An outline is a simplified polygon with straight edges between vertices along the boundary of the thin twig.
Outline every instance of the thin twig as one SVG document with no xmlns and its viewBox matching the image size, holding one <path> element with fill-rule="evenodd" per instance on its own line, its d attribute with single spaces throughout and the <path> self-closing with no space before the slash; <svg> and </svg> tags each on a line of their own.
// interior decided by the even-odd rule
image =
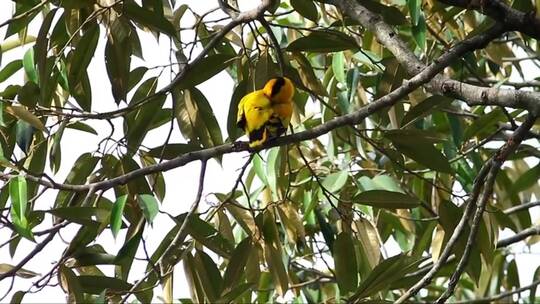
<svg viewBox="0 0 540 304">
<path fill-rule="evenodd" d="M 199 184 L 197 194 L 195 200 L 184 218 L 182 223 L 179 229 L 170 243 L 161 256 L 156 262 L 155 264 L 159 265 L 163 272 L 165 272 L 162 265 L 164 258 L 168 256 L 174 249 L 179 247 L 182 241 L 181 237 L 184 233 L 187 227 L 189 220 L 193 215 L 198 208 L 201 199 L 204 186 L 204 182 L 206 171 L 207 164 L 207 160 L 201 160 L 201 166 L 199 180 Z M 120 303 L 125 303 L 127 300 L 133 293 L 138 292 L 138 289 L 143 282 L 149 277 L 153 270 L 149 270 L 142 279 L 132 286 L 132 287 L 125 295 Z"/>
<path fill-rule="evenodd" d="M 487 203 L 491 197 L 496 177 L 502 165 L 509 155 L 511 155 L 517 148 L 526 136 L 527 131 L 531 129 L 534 124 L 536 117 L 532 115 L 528 115 L 527 119 L 522 123 L 503 147 L 491 158 L 489 166 L 490 167 L 483 189 L 480 199 L 476 204 L 476 211 L 473 218 L 465 249 L 457 266 L 449 281 L 448 286 L 444 293 L 437 299 L 437 303 L 444 303 L 452 295 L 463 272 L 468 262 L 469 257 L 473 247 L 476 242 L 476 237 L 485 208 Z M 538 228 L 534 227 L 533 232 L 538 232 Z"/>
<path fill-rule="evenodd" d="M 540 201 L 532 201 L 534 202 L 530 202 L 522 204 L 512 207 L 508 208 L 504 210 L 503 211 L 504 214 L 507 215 L 524 210 L 532 208 L 538 206 L 540 206 Z"/>
<path fill-rule="evenodd" d="M 496 247 L 499 248 L 505 247 L 512 244 L 519 242 L 531 236 L 536 235 L 540 235 L 540 225 L 535 225 L 537 226 L 530 227 L 519 232 L 512 236 L 499 241 L 497 243 Z"/>
<path fill-rule="evenodd" d="M 515 294 L 521 293 L 521 292 L 529 290 L 539 285 L 540 285 L 540 280 L 536 280 L 530 284 L 516 289 L 511 291 L 504 292 L 491 296 L 483 298 L 473 299 L 472 299 L 461 301 L 452 302 L 452 303 L 457 304 L 481 303 L 488 303 L 497 302 L 497 301 L 508 297 Z"/>
</svg>

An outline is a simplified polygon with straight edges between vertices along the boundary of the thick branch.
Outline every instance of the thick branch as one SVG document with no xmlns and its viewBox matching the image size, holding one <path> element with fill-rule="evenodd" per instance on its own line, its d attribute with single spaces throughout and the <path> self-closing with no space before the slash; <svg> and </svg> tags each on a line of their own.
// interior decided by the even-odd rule
<svg viewBox="0 0 540 304">
<path fill-rule="evenodd" d="M 495 88 L 488 88 L 476 86 L 454 80 L 442 75 L 437 75 L 426 85 L 427 89 L 434 94 L 440 94 L 463 100 L 470 106 L 479 105 L 496 105 L 506 107 L 526 109 L 536 115 L 540 115 L 540 92 L 521 91 Z M 395 57 L 398 61 L 407 71 L 409 75 L 415 75 L 426 66 L 419 60 L 394 30 L 391 26 L 384 22 L 380 16 L 368 10 L 357 1 L 333 0 L 332 2 L 341 10 L 343 14 L 349 15 L 353 20 L 357 21 L 367 29 L 375 34 L 379 42 L 385 46 Z M 490 35 L 491 39 L 484 41 L 485 45 L 505 31 L 504 27 L 499 24 L 480 35 Z"/>
<path fill-rule="evenodd" d="M 537 39 L 540 39 L 540 19 L 536 18 L 534 10 L 528 13 L 520 11 L 509 6 L 505 3 L 499 0 L 478 1 L 462 0 L 440 0 L 438 1 L 448 5 L 461 7 L 467 9 L 473 9 L 492 18 L 496 21 L 503 24 L 508 28 L 512 30 L 516 30 Z"/>
</svg>

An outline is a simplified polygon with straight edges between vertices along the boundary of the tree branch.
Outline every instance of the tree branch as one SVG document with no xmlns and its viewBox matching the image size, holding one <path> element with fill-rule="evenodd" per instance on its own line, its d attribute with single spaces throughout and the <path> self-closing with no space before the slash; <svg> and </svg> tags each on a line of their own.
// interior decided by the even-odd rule
<svg viewBox="0 0 540 304">
<path fill-rule="evenodd" d="M 502 293 L 487 297 L 483 298 L 473 299 L 462 301 L 452 302 L 455 304 L 459 304 L 480 303 L 489 303 L 496 302 L 509 296 L 529 290 L 539 285 L 540 285 L 540 280 L 537 280 L 526 286 L 521 287 L 511 291 L 503 292 Z"/>
<path fill-rule="evenodd" d="M 527 118 L 515 132 L 502 148 L 490 160 L 486 166 L 490 167 L 486 180 L 483 184 L 484 186 L 482 195 L 476 205 L 476 210 L 472 222 L 471 227 L 463 255 L 461 257 L 456 269 L 452 275 L 449 282 L 448 287 L 442 295 L 438 298 L 437 303 L 444 303 L 453 293 L 461 275 L 465 269 L 472 249 L 476 242 L 476 238 L 482 217 L 487 203 L 491 197 L 496 177 L 502 165 L 509 155 L 511 155 L 517 148 L 526 136 L 527 132 L 531 129 L 537 117 L 529 114 Z"/>
<path fill-rule="evenodd" d="M 529 81 L 515 82 L 509 81 L 501 82 L 500 80 L 494 79 L 481 79 L 481 82 L 477 79 L 471 78 L 467 78 L 466 81 L 472 84 L 482 86 L 484 82 L 484 84 L 500 84 L 505 86 L 509 86 L 513 87 L 517 89 L 528 87 L 540 87 L 540 81 L 534 80 Z"/>
<path fill-rule="evenodd" d="M 207 160 L 202 160 L 201 165 L 199 179 L 199 184 L 197 194 L 195 199 L 190 209 L 184 218 L 182 223 L 179 229 L 170 243 L 161 256 L 156 262 L 155 264 L 159 265 L 161 270 L 164 271 L 164 266 L 175 266 L 173 265 L 162 265 L 164 259 L 168 257 L 172 250 L 179 247 L 185 236 L 184 234 L 185 232 L 190 218 L 195 212 L 198 208 L 202 195 L 207 165 Z M 120 303 L 125 303 L 130 296 L 134 293 L 138 291 L 137 289 L 142 285 L 154 270 L 153 268 L 147 272 L 144 277 L 135 284 L 131 288 L 124 297 Z"/>
<path fill-rule="evenodd" d="M 421 289 L 429 284 L 439 270 L 447 261 L 451 254 L 452 249 L 463 232 L 475 206 L 484 185 L 488 185 L 484 189 L 474 217 L 473 222 L 479 221 L 485 207 L 485 204 L 491 193 L 492 188 L 496 173 L 504 161 L 519 145 L 527 132 L 532 126 L 535 120 L 535 116 L 529 115 L 527 119 L 514 133 L 514 135 L 507 142 L 481 169 L 473 184 L 473 189 L 463 214 L 439 258 L 430 270 L 414 285 L 405 292 L 395 303 L 402 303 L 410 297 L 415 295 Z M 459 263 L 465 264 L 468 257 L 467 249 L 470 251 L 477 233 L 472 231 L 478 228 L 478 224 L 473 224 L 469 236 L 466 249 Z M 454 275 L 459 271 L 460 265 L 458 265 L 458 269 Z M 464 265 L 460 266 L 464 269 Z M 469 240 L 471 243 L 469 247 Z"/>
<path fill-rule="evenodd" d="M 535 225 L 537 226 L 530 227 L 519 232 L 512 236 L 505 239 L 503 239 L 497 242 L 497 248 L 501 248 L 516 243 L 534 235 L 540 235 L 540 225 Z"/>
<path fill-rule="evenodd" d="M 506 107 L 526 109 L 535 115 L 540 115 L 540 92 L 522 91 L 494 88 L 488 88 L 476 86 L 454 80 L 442 75 L 437 75 L 425 86 L 432 94 L 441 94 L 465 101 L 469 106 L 480 105 L 495 105 Z M 374 34 L 380 43 L 384 45 L 395 57 L 401 65 L 405 68 L 409 75 L 415 75 L 424 69 L 425 64 L 418 59 L 394 30 L 378 15 L 370 11 L 365 7 L 356 1 L 336 0 L 328 0 L 340 9 L 342 13 L 349 16 Z M 478 36 L 487 35 L 491 38 L 484 40 L 484 46 L 504 32 L 505 28 L 500 24 L 496 25 Z"/>
<path fill-rule="evenodd" d="M 462 0 L 438 0 L 442 3 L 453 6 L 461 7 L 467 9 L 474 9 L 480 13 L 488 16 L 498 22 L 503 24 L 508 28 L 512 30 L 516 30 L 526 34 L 536 39 L 540 40 L 540 19 L 536 18 L 534 10 L 527 13 L 520 11 L 509 6 L 505 3 L 499 0 L 478 1 Z"/>
<path fill-rule="evenodd" d="M 532 201 L 534 202 L 530 202 L 522 204 L 512 207 L 508 208 L 503 211 L 503 213 L 507 215 L 510 214 L 523 210 L 538 206 L 540 206 L 540 201 Z"/>
<path fill-rule="evenodd" d="M 0 275 L 0 281 L 8 277 L 14 276 L 24 265 L 38 254 L 45 246 L 51 242 L 56 234 L 63 226 L 59 226 L 50 232 L 44 240 L 40 243 L 36 245 L 33 250 L 29 253 L 16 265 L 11 269 L 1 274 Z"/>
</svg>

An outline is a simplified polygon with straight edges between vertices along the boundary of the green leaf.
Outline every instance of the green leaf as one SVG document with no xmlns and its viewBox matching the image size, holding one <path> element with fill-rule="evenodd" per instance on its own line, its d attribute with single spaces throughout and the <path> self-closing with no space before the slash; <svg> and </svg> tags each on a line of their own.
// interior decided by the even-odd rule
<svg viewBox="0 0 540 304">
<path fill-rule="evenodd" d="M 238 105 L 240 101 L 247 93 L 247 81 L 242 79 L 235 88 L 232 95 L 227 118 L 227 128 L 229 139 L 232 141 L 236 140 L 239 137 L 243 135 L 242 133 L 243 131 L 237 127 L 236 123 L 237 117 Z"/>
<path fill-rule="evenodd" d="M 246 302 L 241 300 L 241 297 L 249 291 L 254 289 L 256 286 L 252 283 L 241 283 L 243 284 L 235 285 L 229 292 L 225 292 L 224 290 L 224 293 L 221 298 L 216 302 L 218 303 L 235 303 Z"/>
<path fill-rule="evenodd" d="M 160 171 L 153 174 L 146 175 L 146 179 L 147 179 L 149 184 L 152 185 L 152 191 L 160 202 L 163 202 L 166 192 L 166 187 L 163 172 Z M 142 153 L 140 157 L 140 161 L 143 167 L 148 167 L 153 166 L 157 164 L 156 160 L 150 156 L 146 154 Z"/>
<path fill-rule="evenodd" d="M 299 14 L 308 19 L 315 22 L 318 22 L 319 20 L 317 8 L 313 1 L 309 0 L 291 0 L 290 2 L 292 6 Z"/>
<path fill-rule="evenodd" d="M 407 0 L 407 4 L 409 9 L 409 13 L 411 17 L 411 22 L 413 26 L 417 26 L 421 17 L 420 17 L 422 12 L 421 10 L 421 6 L 422 0 Z"/>
<path fill-rule="evenodd" d="M 444 96 L 438 95 L 434 95 L 427 98 L 418 104 L 411 108 L 410 108 L 401 121 L 401 125 L 406 125 L 413 121 L 415 121 L 430 114 L 437 109 L 443 106 L 445 106 L 451 103 L 452 99 Z"/>
<path fill-rule="evenodd" d="M 187 231 L 192 237 L 200 243 L 204 245 L 209 249 L 222 256 L 226 258 L 230 258 L 234 247 L 227 239 L 222 236 L 222 234 L 211 225 L 197 217 L 194 216 L 189 218 L 188 226 Z"/>
<path fill-rule="evenodd" d="M 158 203 L 156 199 L 153 195 L 147 194 L 142 194 L 137 196 L 137 200 L 140 207 L 141 208 L 146 219 L 151 223 L 159 211 L 159 207 Z"/>
<path fill-rule="evenodd" d="M 413 131 L 409 129 L 407 130 L 393 130 L 390 132 L 387 131 L 384 136 L 390 140 L 399 151 L 401 153 L 409 157 L 419 163 L 431 169 L 446 173 L 452 173 L 452 168 L 451 168 L 447 158 L 438 150 L 431 143 L 438 139 L 431 133 L 419 130 Z"/>
<path fill-rule="evenodd" d="M 77 130 L 89 133 L 96 135 L 98 135 L 97 131 L 92 127 L 87 124 L 86 124 L 82 122 L 78 121 L 67 125 L 66 127 L 68 128 Z"/>
<path fill-rule="evenodd" d="M 274 282 L 275 288 L 278 294 L 282 296 L 287 292 L 289 284 L 288 276 L 283 261 L 282 256 L 282 252 L 277 248 L 273 245 L 265 242 L 265 248 L 264 252 L 266 260 L 269 270 L 272 275 Z"/>
<path fill-rule="evenodd" d="M 136 68 L 129 73 L 128 91 L 131 91 L 140 81 L 148 70 L 149 69 L 143 66 L 141 66 Z"/>
<path fill-rule="evenodd" d="M 530 303 L 534 303 L 536 298 L 537 285 L 533 287 L 532 287 L 530 291 L 529 299 Z M 534 282 L 540 280 L 540 266 L 538 266 L 535 271 L 532 280 Z"/>
<path fill-rule="evenodd" d="M 223 70 L 233 63 L 235 56 L 228 54 L 214 54 L 203 58 L 198 62 L 192 66 L 187 67 L 184 75 L 179 83 L 175 87 L 179 89 L 184 89 L 191 88 L 209 79 Z"/>
<path fill-rule="evenodd" d="M 17 16 L 21 15 L 20 19 L 11 20 L 6 31 L 5 38 L 17 33 L 25 28 L 35 17 L 41 10 L 32 10 L 32 9 L 36 3 L 35 1 L 24 1 L 18 2 L 15 6 L 15 11 L 13 16 Z"/>
<path fill-rule="evenodd" d="M 133 197 L 140 194 L 151 194 L 152 192 L 147 180 L 144 176 L 140 176 L 132 179 L 127 183 L 127 192 Z M 122 157 L 121 162 L 121 170 L 118 174 L 125 174 L 141 168 L 134 158 L 126 155 L 127 156 Z"/>
<path fill-rule="evenodd" d="M 277 70 L 278 68 L 274 62 L 268 51 L 264 51 L 259 57 L 256 63 L 255 70 L 252 74 L 253 76 L 253 82 L 254 88 L 263 88 L 266 83 L 270 79 L 274 77 L 278 74 Z"/>
<path fill-rule="evenodd" d="M 28 204 L 27 189 L 27 184 L 26 179 L 22 176 L 18 176 L 13 178 L 9 181 L 9 185 L 11 201 L 11 216 L 14 225 L 18 233 L 28 239 L 33 240 L 33 236 L 29 227 L 28 222 L 26 215 L 26 209 Z"/>
<path fill-rule="evenodd" d="M 223 280 L 217 267 L 210 256 L 204 252 L 198 250 L 195 255 L 195 267 L 197 275 L 202 284 L 202 287 L 206 295 L 210 302 L 216 302 L 221 293 L 223 286 Z"/>
<path fill-rule="evenodd" d="M 107 219 L 108 219 L 110 213 L 108 209 L 93 207 L 84 207 L 78 206 L 76 207 L 64 207 L 48 210 L 47 212 L 52 214 L 57 217 L 65 219 L 70 221 L 76 223 L 83 225 L 97 225 Z"/>
<path fill-rule="evenodd" d="M 23 57 L 23 66 L 26 74 L 28 78 L 36 84 L 39 84 L 38 79 L 38 74 L 35 66 L 34 59 L 34 49 L 30 48 L 25 53 Z"/>
<path fill-rule="evenodd" d="M 60 123 L 59 127 L 50 140 L 51 145 L 49 157 L 49 162 L 51 170 L 56 174 L 60 168 L 61 162 L 61 142 L 63 135 L 67 122 L 67 120 L 65 120 Z"/>
<path fill-rule="evenodd" d="M 314 31 L 310 35 L 296 39 L 287 46 L 287 51 L 302 51 L 326 53 L 331 52 L 335 52 L 347 50 L 355 50 L 359 48 L 355 40 L 349 36 L 341 32 L 333 31 Z"/>
<path fill-rule="evenodd" d="M 16 217 L 20 219 L 26 218 L 26 206 L 28 203 L 27 191 L 26 186 L 26 179 L 22 176 L 17 176 L 9 181 L 9 189 L 12 202 L 11 209 L 12 213 L 11 215 Z"/>
<path fill-rule="evenodd" d="M 506 281 L 507 281 L 507 286 L 504 287 L 506 287 L 510 290 L 512 290 L 520 287 L 519 276 L 517 265 L 515 259 L 513 259 L 508 265 Z"/>
<path fill-rule="evenodd" d="M 70 87 L 74 87 L 80 80 L 82 76 L 86 71 L 89 64 L 94 55 L 95 51 L 98 41 L 100 32 L 99 25 L 95 23 L 89 26 L 77 44 L 70 61 L 69 78 Z"/>
<path fill-rule="evenodd" d="M 244 273 L 244 269 L 246 265 L 250 252 L 254 249 L 252 245 L 252 241 L 250 237 L 247 237 L 239 243 L 231 255 L 231 259 L 230 259 L 223 277 L 224 286 L 223 287 L 223 291 L 224 293 L 232 290 L 240 283 L 240 279 Z"/>
<path fill-rule="evenodd" d="M 374 186 L 375 186 L 374 189 L 364 189 L 367 190 L 372 190 L 376 189 L 392 191 L 397 192 L 403 192 L 403 191 L 396 180 L 396 179 L 388 175 L 381 174 L 374 177 L 371 180 Z"/>
<path fill-rule="evenodd" d="M 351 235 L 347 232 L 339 233 L 333 243 L 333 253 L 336 277 L 338 285 L 340 289 L 340 294 L 344 295 L 355 290 L 358 285 L 357 262 L 355 250 Z"/>
<path fill-rule="evenodd" d="M 103 290 L 107 289 L 112 291 L 123 292 L 127 292 L 132 288 L 132 284 L 126 282 L 126 281 L 111 277 L 86 275 L 82 275 L 77 277 L 80 285 L 83 292 L 93 294 L 100 294 Z"/>
<path fill-rule="evenodd" d="M 334 249 L 335 233 L 331 226 L 328 222 L 320 209 L 321 208 L 315 208 L 315 210 L 314 210 L 317 222 L 320 228 L 320 230 L 327 245 L 332 253 L 334 252 Z"/>
<path fill-rule="evenodd" d="M 370 190 L 362 192 L 354 197 L 354 202 L 379 208 L 392 209 L 408 209 L 416 207 L 420 204 L 420 201 L 416 198 L 400 192 L 396 192 L 383 190 Z"/>
<path fill-rule="evenodd" d="M 506 117 L 500 108 L 496 108 L 496 109 L 486 114 L 482 114 L 478 119 L 474 120 L 472 124 L 465 129 L 463 137 L 463 141 L 466 141 L 470 139 L 474 136 L 480 139 L 494 132 L 497 128 L 497 123 L 506 119 Z"/>
<path fill-rule="evenodd" d="M 119 266 L 115 268 L 115 273 L 116 277 L 127 280 L 131 269 L 134 258 L 142 238 L 142 235 L 144 231 L 144 226 L 139 229 L 137 233 L 130 238 L 128 234 L 126 237 L 126 240 L 124 244 L 117 254 L 115 259 L 115 263 Z"/>
<path fill-rule="evenodd" d="M 417 45 L 421 50 L 425 50 L 426 46 L 426 24 L 425 19 L 423 13 L 420 13 L 420 14 L 417 25 L 412 27 L 412 33 Z M 419 0 L 412 0 L 415 1 L 421 1 Z"/>
<path fill-rule="evenodd" d="M 84 153 L 76 160 L 70 172 L 63 183 L 70 184 L 81 184 L 85 183 L 87 179 L 90 175 L 94 169 L 99 159 L 98 157 L 94 157 L 89 153 Z M 81 200 L 84 199 L 84 196 L 77 195 L 71 191 L 63 190 L 58 192 L 55 202 L 54 207 L 56 208 L 61 207 L 74 206 L 78 201 L 71 201 L 77 199 Z"/>
<path fill-rule="evenodd" d="M 537 184 L 540 179 L 540 164 L 539 164 L 534 167 L 521 174 L 518 178 L 514 183 L 511 191 L 517 194 L 520 192 L 525 190 Z"/>
<path fill-rule="evenodd" d="M 158 81 L 159 80 L 155 77 L 148 79 L 139 86 L 130 101 L 130 106 L 145 101 L 146 103 L 138 108 L 138 109 L 127 114 L 124 122 L 124 126 L 129 148 L 130 146 L 129 154 L 131 155 L 135 153 L 150 129 L 159 112 L 154 109 L 161 108 L 167 97 L 163 94 L 154 94 Z M 150 98 L 150 100 L 144 100 Z M 143 121 L 146 123 L 141 123 Z"/>
<path fill-rule="evenodd" d="M 80 77 L 80 81 L 72 86 L 71 91 L 72 95 L 83 110 L 90 112 L 92 105 L 92 91 L 90 82 L 89 77 L 87 71 L 83 71 Z"/>
<path fill-rule="evenodd" d="M 343 84 L 347 83 L 346 82 L 345 71 L 345 60 L 344 53 L 342 52 L 336 52 L 332 57 L 332 69 L 337 80 Z"/>
<path fill-rule="evenodd" d="M 268 177 L 269 176 L 271 176 L 270 173 L 267 177 L 267 175 L 264 169 L 264 162 L 260 155 L 259 154 L 255 154 L 252 161 L 253 163 L 253 167 L 257 176 L 261 181 L 264 185 L 269 185 Z"/>
<path fill-rule="evenodd" d="M 26 106 L 30 108 L 33 108 L 38 102 L 40 98 L 40 89 L 38 85 L 31 81 L 27 81 L 21 89 L 20 87 L 18 94 L 17 99 L 21 104 Z"/>
<path fill-rule="evenodd" d="M 202 92 L 195 88 L 186 91 L 182 99 L 176 99 L 177 105 L 177 111 L 176 115 L 178 124 L 183 135 L 194 142 L 199 142 L 203 147 L 208 148 L 215 146 L 221 145 L 223 141 L 220 128 L 208 101 L 202 93 Z M 179 95 L 173 93 L 173 98 L 179 98 Z"/>
<path fill-rule="evenodd" d="M 78 267 L 90 266 L 103 265 L 114 265 L 117 263 L 115 262 L 116 256 L 114 255 L 108 254 L 104 252 L 95 252 L 88 250 L 87 252 L 83 252 L 79 253 L 75 256 L 76 262 L 75 266 Z M 93 249 L 92 247 L 88 247 L 85 249 Z"/>
<path fill-rule="evenodd" d="M 116 19 L 111 26 L 115 29 L 110 32 L 105 48 L 105 59 L 107 72 L 111 85 L 112 93 L 116 103 L 118 104 L 122 101 L 127 101 L 126 96 L 129 88 L 130 72 L 131 56 L 134 51 L 131 43 L 137 40 L 137 36 L 132 26 L 122 18 L 123 19 Z"/>
<path fill-rule="evenodd" d="M 94 242 L 98 234 L 99 226 L 97 225 L 84 225 L 80 227 L 80 228 L 69 244 L 68 248 L 65 251 L 66 256 L 71 255 L 75 256 L 79 253 L 85 251 L 86 247 L 89 243 Z"/>
<path fill-rule="evenodd" d="M 6 80 L 15 73 L 22 68 L 23 64 L 22 65 L 22 60 L 15 60 L 11 62 L 4 66 L 0 72 L 0 83 Z"/>
<path fill-rule="evenodd" d="M 125 15 L 132 20 L 142 25 L 166 34 L 172 38 L 178 39 L 176 31 L 173 25 L 166 19 L 161 15 L 153 11 L 138 6 L 134 1 L 130 1 L 123 4 L 124 12 Z"/>
<path fill-rule="evenodd" d="M 313 67 L 309 60 L 300 52 L 293 52 L 292 56 L 299 65 L 299 72 L 291 68 L 290 69 L 291 76 L 299 75 L 298 76 L 295 82 L 301 84 L 310 90 L 317 94 L 321 96 L 329 96 L 324 86 L 321 81 L 317 76 L 314 71 Z M 296 77 L 292 77 L 293 79 Z"/>
<path fill-rule="evenodd" d="M 67 289 L 68 296 L 67 299 L 69 302 L 76 303 L 80 303 L 84 302 L 83 297 L 83 292 L 79 283 L 78 278 L 72 270 L 64 265 L 65 264 L 60 264 L 59 269 L 59 274 L 60 280 L 62 284 L 63 288 Z"/>
<path fill-rule="evenodd" d="M 395 25 L 399 26 L 403 25 L 407 25 L 407 21 L 405 16 L 399 8 L 395 6 L 389 5 L 385 5 L 376 1 L 366 1 L 365 6 L 370 10 L 379 14 L 383 17 L 384 21 L 391 25 Z M 422 1 L 418 0 L 416 1 Z"/>
<path fill-rule="evenodd" d="M 161 158 L 161 157 L 165 160 L 169 160 L 190 152 L 192 152 L 200 149 L 200 147 L 191 143 L 176 143 L 172 144 L 168 144 L 164 146 L 161 146 L 153 148 L 148 151 L 148 155 L 149 155 L 155 158 Z"/>
<path fill-rule="evenodd" d="M 45 91 L 48 86 L 50 82 L 54 82 L 55 81 L 54 77 L 50 77 L 50 73 L 52 70 L 52 64 L 48 64 L 48 60 L 47 55 L 49 48 L 49 42 L 47 36 L 49 32 L 51 25 L 57 9 L 53 9 L 47 13 L 41 25 L 36 41 L 34 48 L 34 53 L 35 57 L 34 59 L 37 63 L 37 68 L 39 75 L 39 82 L 42 90 Z"/>
<path fill-rule="evenodd" d="M 348 172 L 344 170 L 326 176 L 322 182 L 322 186 L 326 188 L 328 190 L 333 193 L 335 193 L 342 189 L 345 185 L 348 179 Z"/>
<path fill-rule="evenodd" d="M 122 225 L 123 210 L 127 201 L 127 195 L 123 195 L 123 196 L 118 197 L 115 202 L 111 211 L 110 221 L 110 225 L 113 236 L 116 240 L 116 237 Z"/>
<path fill-rule="evenodd" d="M 19 304 L 21 303 L 23 298 L 26 293 L 22 291 L 18 291 L 14 293 L 11 299 L 10 304 Z"/>
<path fill-rule="evenodd" d="M 203 289 L 196 270 L 195 261 L 192 255 L 188 252 L 185 257 L 183 261 L 184 270 L 186 279 L 188 283 L 191 288 L 191 292 L 192 298 L 195 303 L 205 303 L 205 298 L 203 293 Z"/>
<path fill-rule="evenodd" d="M 424 258 L 418 258 L 402 255 L 398 255 L 387 259 L 375 267 L 361 283 L 354 295 L 350 300 L 355 299 L 361 299 L 383 290 L 389 288 L 392 283 L 400 280 L 407 274 L 415 271 L 420 263 L 426 259 Z"/>
<path fill-rule="evenodd" d="M 4 110 L 5 112 L 4 106 L 5 108 L 4 102 L 0 102 L 0 127 L 6 127 L 6 124 L 4 118 Z M 1 155 L 0 159 L 4 160 L 3 150 L 0 146 L 0 151 Z"/>
</svg>

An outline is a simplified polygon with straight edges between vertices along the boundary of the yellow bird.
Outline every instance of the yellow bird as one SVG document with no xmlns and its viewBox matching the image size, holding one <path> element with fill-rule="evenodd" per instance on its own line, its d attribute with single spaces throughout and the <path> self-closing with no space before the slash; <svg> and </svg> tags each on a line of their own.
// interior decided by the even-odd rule
<svg viewBox="0 0 540 304">
<path fill-rule="evenodd" d="M 237 119 L 237 126 L 245 131 L 249 139 L 249 147 L 255 147 L 261 145 L 267 141 L 277 137 L 286 132 L 292 115 L 293 106 L 294 86 L 291 80 L 285 77 L 277 77 L 269 80 L 261 90 L 257 90 L 248 94 L 241 99 L 238 106 Z"/>
</svg>

